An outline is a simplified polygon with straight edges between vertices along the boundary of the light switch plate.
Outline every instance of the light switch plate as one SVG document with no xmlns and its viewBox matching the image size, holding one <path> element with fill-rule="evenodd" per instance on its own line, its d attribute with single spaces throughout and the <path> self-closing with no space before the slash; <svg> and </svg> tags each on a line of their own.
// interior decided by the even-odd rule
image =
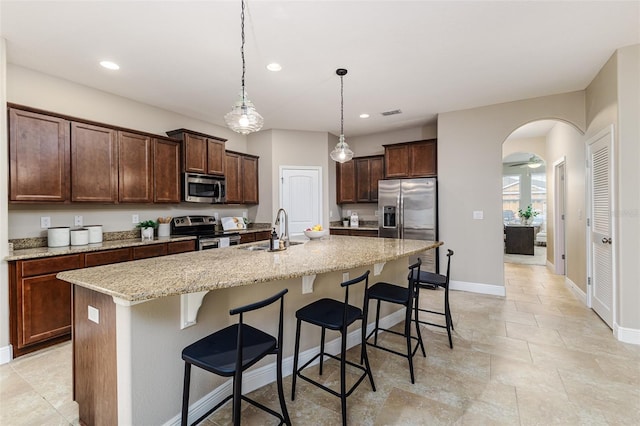
<svg viewBox="0 0 640 426">
<path fill-rule="evenodd" d="M 78 226 L 82 227 L 83 225 L 83 216 L 77 215 L 75 216 L 74 217 L 74 226 Z"/>
<path fill-rule="evenodd" d="M 473 219 L 476 220 L 482 220 L 483 218 L 483 211 L 473 211 Z"/>
<path fill-rule="evenodd" d="M 99 310 L 93 306 L 89 305 L 88 308 L 88 319 L 93 322 L 97 324 L 99 324 Z"/>
<path fill-rule="evenodd" d="M 135 224 L 139 223 L 139 215 L 137 214 L 133 214 L 132 217 L 132 223 Z"/>
</svg>

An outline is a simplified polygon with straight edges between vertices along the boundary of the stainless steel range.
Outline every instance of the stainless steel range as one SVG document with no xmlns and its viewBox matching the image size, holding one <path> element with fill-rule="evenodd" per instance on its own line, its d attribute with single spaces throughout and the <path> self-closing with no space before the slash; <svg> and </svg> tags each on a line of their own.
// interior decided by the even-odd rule
<svg viewBox="0 0 640 426">
<path fill-rule="evenodd" d="M 197 236 L 197 243 L 198 250 L 202 250 L 218 248 L 225 244 L 228 237 L 229 245 L 238 245 L 240 241 L 240 236 L 238 232 L 226 232 L 217 229 L 215 216 L 182 216 L 173 218 L 171 222 L 171 235 L 178 236 Z"/>
</svg>

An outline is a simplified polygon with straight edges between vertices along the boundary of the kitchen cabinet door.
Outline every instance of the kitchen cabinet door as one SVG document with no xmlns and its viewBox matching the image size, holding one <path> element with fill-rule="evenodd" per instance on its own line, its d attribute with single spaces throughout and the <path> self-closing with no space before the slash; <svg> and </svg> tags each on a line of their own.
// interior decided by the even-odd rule
<svg viewBox="0 0 640 426">
<path fill-rule="evenodd" d="M 384 156 L 372 156 L 370 157 L 366 157 L 354 158 L 356 186 L 356 202 L 376 202 L 378 195 L 378 180 L 383 179 L 383 172 Z"/>
<path fill-rule="evenodd" d="M 83 254 L 59 256 L 50 258 L 10 262 L 9 269 L 9 275 L 10 339 L 13 346 L 14 356 L 19 356 L 64 340 L 68 340 L 71 332 L 71 287 L 69 283 L 57 279 L 56 274 L 61 271 L 76 269 L 83 267 Z"/>
<path fill-rule="evenodd" d="M 258 158 L 253 156 L 243 155 L 242 158 L 242 164 L 243 204 L 259 204 L 259 192 L 258 169 Z"/>
<path fill-rule="evenodd" d="M 410 166 L 409 177 L 432 177 L 437 176 L 437 144 L 435 139 L 426 141 L 414 143 L 409 145 Z"/>
<path fill-rule="evenodd" d="M 270 239 L 271 232 L 269 231 L 261 231 L 255 233 L 255 241 L 259 241 L 268 240 Z"/>
<path fill-rule="evenodd" d="M 133 247 L 133 260 L 155 257 L 167 255 L 167 243 L 159 243 L 157 244 L 152 244 L 145 246 L 141 246 Z"/>
<path fill-rule="evenodd" d="M 153 162 L 152 139 L 148 136 L 127 132 L 120 131 L 118 134 L 118 177 L 119 188 L 118 195 L 118 201 L 122 203 L 149 203 L 153 202 Z"/>
<path fill-rule="evenodd" d="M 69 122 L 64 119 L 37 113 L 10 108 L 9 113 L 9 199 L 13 202 L 64 202 L 70 199 L 70 153 Z"/>
<path fill-rule="evenodd" d="M 242 160 L 239 154 L 227 151 L 225 154 L 225 167 L 226 189 L 226 204 L 237 204 L 242 203 L 243 199 L 242 172 Z"/>
<path fill-rule="evenodd" d="M 256 237 L 254 233 L 248 233 L 244 234 L 241 234 L 240 237 L 240 242 L 238 243 L 243 244 L 253 242 L 257 241 L 256 240 L 255 237 Z"/>
<path fill-rule="evenodd" d="M 71 190 L 71 200 L 75 202 L 90 202 L 115 203 L 118 197 L 117 154 L 117 145 L 116 130 L 77 122 L 71 122 L 71 179 L 72 183 Z"/>
<path fill-rule="evenodd" d="M 191 172 L 205 174 L 207 173 L 207 141 L 205 137 L 188 133 L 184 133 L 185 172 Z"/>
<path fill-rule="evenodd" d="M 181 147 L 180 142 L 160 139 L 154 139 L 154 152 L 153 159 L 154 165 L 153 169 L 154 177 L 153 184 L 154 192 L 153 199 L 154 203 L 179 203 L 181 199 L 180 188 L 180 151 Z"/>
<path fill-rule="evenodd" d="M 224 171 L 225 159 L 224 155 L 225 153 L 225 142 L 208 138 L 207 139 L 207 173 L 217 175 L 224 175 Z"/>
<path fill-rule="evenodd" d="M 351 160 L 344 163 L 336 163 L 336 172 L 337 198 L 336 202 L 339 204 L 344 203 L 356 203 L 356 193 L 355 162 Z"/>
<path fill-rule="evenodd" d="M 409 151 L 407 145 L 399 145 L 385 146 L 385 157 L 384 161 L 385 167 L 385 178 L 404 178 L 409 176 Z"/>
<path fill-rule="evenodd" d="M 370 169 L 370 189 L 369 193 L 370 197 L 369 200 L 372 202 L 378 202 L 378 186 L 379 180 L 384 179 L 384 156 L 381 155 L 374 158 L 373 157 L 369 159 Z"/>
</svg>

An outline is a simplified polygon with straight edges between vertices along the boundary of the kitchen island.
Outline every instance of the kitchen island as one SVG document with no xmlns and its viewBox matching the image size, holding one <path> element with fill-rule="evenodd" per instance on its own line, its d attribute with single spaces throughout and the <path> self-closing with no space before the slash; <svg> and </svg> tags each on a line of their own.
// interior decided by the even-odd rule
<svg viewBox="0 0 640 426">
<path fill-rule="evenodd" d="M 228 315 L 228 309 L 265 298 L 285 288 L 290 289 L 285 298 L 284 374 L 291 373 L 296 309 L 322 297 L 343 298 L 343 290 L 338 284 L 348 277 L 355 277 L 370 268 L 370 281 L 406 282 L 408 258 L 439 246 L 441 242 L 336 236 L 331 236 L 290 247 L 281 253 L 247 249 L 242 246 L 182 254 L 63 272 L 57 278 L 73 283 L 74 399 L 78 402 L 81 422 L 88 424 L 178 424 L 181 400 L 183 365 L 180 355 L 183 348 L 202 337 L 237 321 Z M 196 369 L 192 376 L 190 419 L 195 419 L 228 394 L 230 386 L 227 381 Z M 275 360 L 267 359 L 245 374 L 245 393 L 275 380 Z M 266 331 L 276 334 L 277 307 L 272 307 L 246 319 Z M 311 330 L 301 338 L 301 362 L 316 353 L 319 331 Z M 405 314 L 390 307 L 383 315 L 388 326 L 401 321 Z M 351 345 L 359 343 L 358 330 L 350 332 Z M 362 294 L 355 294 L 352 300 L 361 300 Z"/>
</svg>

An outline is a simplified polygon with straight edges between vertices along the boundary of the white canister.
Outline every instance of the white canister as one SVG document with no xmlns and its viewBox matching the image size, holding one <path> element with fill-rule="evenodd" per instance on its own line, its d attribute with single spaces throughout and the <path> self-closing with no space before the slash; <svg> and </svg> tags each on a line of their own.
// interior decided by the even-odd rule
<svg viewBox="0 0 640 426">
<path fill-rule="evenodd" d="M 70 241 L 70 227 L 53 227 L 48 229 L 47 235 L 48 239 L 48 247 L 61 247 L 68 246 Z"/>
<path fill-rule="evenodd" d="M 103 241 L 103 236 L 102 225 L 91 225 L 83 227 L 89 231 L 89 244 L 100 243 Z"/>
<path fill-rule="evenodd" d="M 76 246 L 87 245 L 89 242 L 89 229 L 80 228 L 76 229 L 70 231 L 70 238 L 72 246 Z"/>
<path fill-rule="evenodd" d="M 169 237 L 170 235 L 170 223 L 159 223 L 158 228 L 158 237 Z"/>
</svg>

